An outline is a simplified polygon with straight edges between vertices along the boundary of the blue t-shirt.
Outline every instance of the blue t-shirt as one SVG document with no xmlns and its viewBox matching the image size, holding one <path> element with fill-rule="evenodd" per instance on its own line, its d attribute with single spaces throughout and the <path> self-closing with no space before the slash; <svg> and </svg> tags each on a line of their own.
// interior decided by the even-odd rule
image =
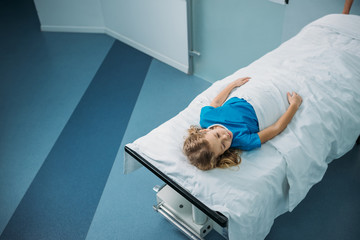
<svg viewBox="0 0 360 240">
<path fill-rule="evenodd" d="M 237 148 L 244 150 L 251 150 L 257 148 L 261 146 L 261 142 L 257 132 L 259 132 L 258 120 L 255 112 L 253 108 L 246 100 L 233 97 L 225 102 L 222 106 L 215 108 L 211 106 L 206 106 L 201 109 L 200 118 L 200 124 L 202 128 L 207 128 L 213 125 L 219 124 L 224 126 L 233 133 L 233 139 L 230 147 Z"/>
</svg>

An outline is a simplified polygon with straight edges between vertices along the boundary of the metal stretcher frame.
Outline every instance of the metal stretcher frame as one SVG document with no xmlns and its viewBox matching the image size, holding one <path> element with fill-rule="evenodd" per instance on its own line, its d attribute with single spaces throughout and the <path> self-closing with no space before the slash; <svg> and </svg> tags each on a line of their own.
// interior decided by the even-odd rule
<svg viewBox="0 0 360 240">
<path fill-rule="evenodd" d="M 145 159 L 139 154 L 127 146 L 125 146 L 125 153 L 128 154 L 144 166 L 163 181 L 167 184 L 178 193 L 191 203 L 205 214 L 215 222 L 218 224 L 222 227 L 227 227 L 228 223 L 228 218 L 221 213 L 216 211 L 212 210 L 205 205 L 187 191 L 178 184 L 163 173 Z"/>
</svg>

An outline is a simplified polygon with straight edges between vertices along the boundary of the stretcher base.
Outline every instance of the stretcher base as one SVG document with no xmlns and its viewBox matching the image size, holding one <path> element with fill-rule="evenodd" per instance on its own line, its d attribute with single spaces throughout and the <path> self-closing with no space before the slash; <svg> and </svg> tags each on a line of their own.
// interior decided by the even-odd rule
<svg viewBox="0 0 360 240">
<path fill-rule="evenodd" d="M 220 235 L 227 239 L 227 228 L 223 228 L 216 223 L 205 215 L 199 217 L 199 210 L 193 207 L 193 205 L 169 186 L 165 185 L 161 187 L 158 186 L 154 187 L 154 191 L 157 192 L 156 197 L 157 204 L 153 206 L 154 210 L 161 214 L 187 236 L 191 239 L 197 240 L 204 239 L 205 236 L 213 230 L 217 231 Z M 201 222 L 198 222 L 200 218 Z"/>
</svg>

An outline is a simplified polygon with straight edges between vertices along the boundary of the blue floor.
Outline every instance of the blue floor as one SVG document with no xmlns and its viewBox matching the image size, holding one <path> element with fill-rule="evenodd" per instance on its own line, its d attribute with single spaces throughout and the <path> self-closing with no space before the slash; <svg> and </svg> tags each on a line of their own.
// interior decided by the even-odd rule
<svg viewBox="0 0 360 240">
<path fill-rule="evenodd" d="M 141 169 L 129 175 L 122 175 L 123 158 L 115 158 L 119 148 L 121 153 L 124 145 L 147 133 L 185 108 L 194 97 L 210 85 L 207 81 L 178 71 L 105 35 L 64 33 L 41 33 L 33 1 L 29 0 L 18 1 L 2 0 L 0 4 L 0 26 L 2 30 L 0 53 L 0 240 L 44 239 L 187 239 L 182 234 L 152 209 L 156 199 L 151 187 L 162 182 L 147 170 Z M 277 218 L 267 240 L 298 239 L 360 239 L 360 203 L 360 146 L 355 146 L 348 154 L 330 164 L 324 179 L 312 188 L 305 200 L 291 213 L 287 213 Z M 218 235 L 213 233 L 206 239 L 221 239 Z"/>
<path fill-rule="evenodd" d="M 151 61 L 150 57 L 119 42 L 115 42 L 95 75 L 86 91 L 35 177 L 4 231 L 2 235 L 4 239 L 56 239 L 60 238 L 69 239 L 83 239 L 86 235 L 101 196 L 121 141 L 136 101 L 137 96 L 142 85 Z M 30 225 L 28 219 L 32 220 Z"/>
</svg>

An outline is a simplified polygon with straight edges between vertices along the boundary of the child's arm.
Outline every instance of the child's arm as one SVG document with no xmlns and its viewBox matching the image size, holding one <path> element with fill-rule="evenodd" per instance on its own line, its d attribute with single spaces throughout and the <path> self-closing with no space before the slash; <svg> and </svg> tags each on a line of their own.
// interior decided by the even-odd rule
<svg viewBox="0 0 360 240">
<path fill-rule="evenodd" d="M 258 133 L 261 143 L 264 143 L 269 140 L 273 138 L 282 132 L 287 126 L 290 122 L 300 106 L 302 102 L 302 98 L 297 93 L 293 92 L 293 94 L 287 93 L 288 100 L 290 104 L 286 112 L 272 125 L 266 128 Z"/>
<path fill-rule="evenodd" d="M 214 98 L 210 104 L 210 106 L 217 108 L 223 104 L 231 92 L 234 88 L 239 87 L 249 81 L 250 77 L 246 77 L 244 78 L 240 78 L 232 82 L 225 88 Z"/>
</svg>

